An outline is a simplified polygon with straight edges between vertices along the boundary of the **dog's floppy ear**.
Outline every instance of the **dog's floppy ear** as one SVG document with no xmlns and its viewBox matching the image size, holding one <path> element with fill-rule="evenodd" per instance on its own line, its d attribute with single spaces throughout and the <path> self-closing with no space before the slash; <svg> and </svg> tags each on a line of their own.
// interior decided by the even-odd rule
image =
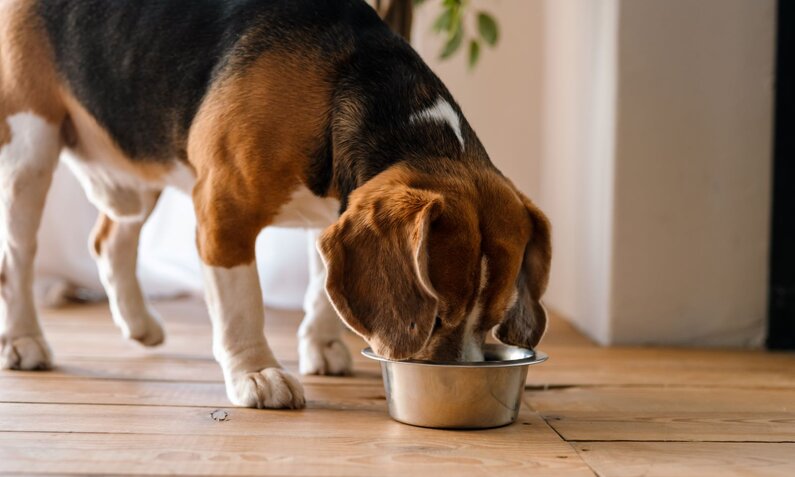
<svg viewBox="0 0 795 477">
<path fill-rule="evenodd" d="M 547 323 L 547 313 L 540 300 L 547 286 L 551 261 L 551 233 L 549 221 L 541 211 L 527 198 L 522 196 L 523 202 L 531 219 L 531 236 L 526 248 L 521 269 L 518 275 L 517 283 L 518 295 L 517 300 L 513 307 L 508 310 L 503 320 L 494 330 L 495 337 L 503 343 L 529 348 L 535 347 L 541 339 L 546 329 Z"/>
<path fill-rule="evenodd" d="M 368 341 L 378 355 L 393 359 L 406 359 L 421 350 L 431 335 L 437 313 L 438 299 L 428 275 L 427 243 L 430 224 L 441 212 L 443 205 L 441 196 L 436 193 L 394 184 L 366 191 L 351 199 L 350 206 L 337 223 L 328 228 L 320 237 L 318 247 L 328 270 L 326 290 L 337 311 L 348 326 Z"/>
</svg>

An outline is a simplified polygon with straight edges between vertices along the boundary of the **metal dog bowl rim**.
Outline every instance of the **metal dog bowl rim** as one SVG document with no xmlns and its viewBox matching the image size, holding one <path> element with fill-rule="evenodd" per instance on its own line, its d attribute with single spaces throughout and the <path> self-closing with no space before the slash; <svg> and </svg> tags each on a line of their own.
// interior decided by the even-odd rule
<svg viewBox="0 0 795 477">
<path fill-rule="evenodd" d="M 520 359 L 467 362 L 439 362 L 415 360 L 394 360 L 382 357 L 374 353 L 371 347 L 362 348 L 361 354 L 367 358 L 386 363 L 392 363 L 398 365 L 412 365 L 432 367 L 465 368 L 501 368 L 531 365 L 541 363 L 548 359 L 548 355 L 543 352 L 530 349 L 500 344 L 489 343 L 484 346 L 484 350 L 495 349 L 502 349 L 506 348 L 523 352 L 527 355 Z"/>
</svg>

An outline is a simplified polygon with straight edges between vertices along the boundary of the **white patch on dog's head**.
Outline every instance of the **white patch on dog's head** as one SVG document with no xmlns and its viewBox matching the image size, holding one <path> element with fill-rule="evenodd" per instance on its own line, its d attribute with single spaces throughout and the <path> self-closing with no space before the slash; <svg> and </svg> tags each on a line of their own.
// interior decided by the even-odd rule
<svg viewBox="0 0 795 477">
<path fill-rule="evenodd" d="M 477 300 L 472 310 L 466 318 L 463 342 L 462 351 L 462 360 L 468 362 L 479 361 L 483 361 L 484 357 L 481 345 L 475 337 L 474 330 L 482 313 L 481 296 L 486 287 L 488 278 L 488 261 L 487 257 L 483 256 L 481 262 L 481 275 Z"/>
<path fill-rule="evenodd" d="M 421 121 L 436 121 L 445 123 L 449 125 L 453 131 L 461 145 L 462 151 L 465 149 L 465 142 L 461 130 L 461 121 L 459 116 L 449 102 L 440 96 L 434 105 L 411 116 L 410 120 L 412 124 Z"/>
</svg>

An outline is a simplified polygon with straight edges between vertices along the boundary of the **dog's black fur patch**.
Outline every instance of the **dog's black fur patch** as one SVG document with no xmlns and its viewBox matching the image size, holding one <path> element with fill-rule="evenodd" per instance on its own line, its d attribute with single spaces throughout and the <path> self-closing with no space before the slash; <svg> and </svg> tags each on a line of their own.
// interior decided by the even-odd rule
<svg viewBox="0 0 795 477">
<path fill-rule="evenodd" d="M 487 156 L 447 89 L 404 40 L 390 30 L 363 0 L 40 0 L 37 6 L 54 51 L 57 68 L 77 99 L 106 130 L 132 160 L 166 161 L 185 157 L 187 135 L 194 117 L 210 85 L 220 77 L 232 74 L 265 52 L 276 49 L 299 55 L 311 51 L 314 57 L 328 58 L 334 105 L 326 120 L 326 133 L 313 148 L 318 152 L 309 160 L 308 186 L 316 195 L 326 195 L 333 187 L 340 197 L 343 211 L 351 191 L 395 163 L 405 161 L 429 170 L 444 166 L 434 158 L 461 159 Z M 411 115 L 433 105 L 441 95 L 461 115 L 461 128 L 469 150 L 465 157 L 454 133 L 447 125 L 428 122 L 410 125 Z M 357 127 L 340 128 L 343 123 Z M 353 109 L 342 106 L 356 104 Z"/>
<path fill-rule="evenodd" d="M 302 11 L 286 7 L 291 4 L 312 4 L 312 0 L 259 1 L 251 0 L 39 0 L 38 7 L 54 51 L 57 66 L 75 96 L 111 135 L 129 158 L 168 161 L 183 149 L 188 129 L 218 66 L 230 53 L 243 34 L 264 18 L 276 19 L 280 16 Z"/>
</svg>

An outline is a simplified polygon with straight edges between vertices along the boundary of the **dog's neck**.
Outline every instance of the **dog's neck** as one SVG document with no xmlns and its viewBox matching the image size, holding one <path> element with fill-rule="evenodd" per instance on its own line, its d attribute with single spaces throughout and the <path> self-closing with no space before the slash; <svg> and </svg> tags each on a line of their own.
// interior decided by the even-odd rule
<svg viewBox="0 0 795 477">
<path fill-rule="evenodd" d="M 482 145 L 464 117 L 448 90 L 412 50 L 399 61 L 378 65 L 378 72 L 363 74 L 360 67 L 353 74 L 341 81 L 335 95 L 325 148 L 312 164 L 309 176 L 314 181 L 308 186 L 318 195 L 336 197 L 340 202 L 340 214 L 346 210 L 349 194 L 375 176 L 398 163 L 429 172 L 437 171 L 450 161 L 463 162 L 489 160 Z"/>
</svg>

